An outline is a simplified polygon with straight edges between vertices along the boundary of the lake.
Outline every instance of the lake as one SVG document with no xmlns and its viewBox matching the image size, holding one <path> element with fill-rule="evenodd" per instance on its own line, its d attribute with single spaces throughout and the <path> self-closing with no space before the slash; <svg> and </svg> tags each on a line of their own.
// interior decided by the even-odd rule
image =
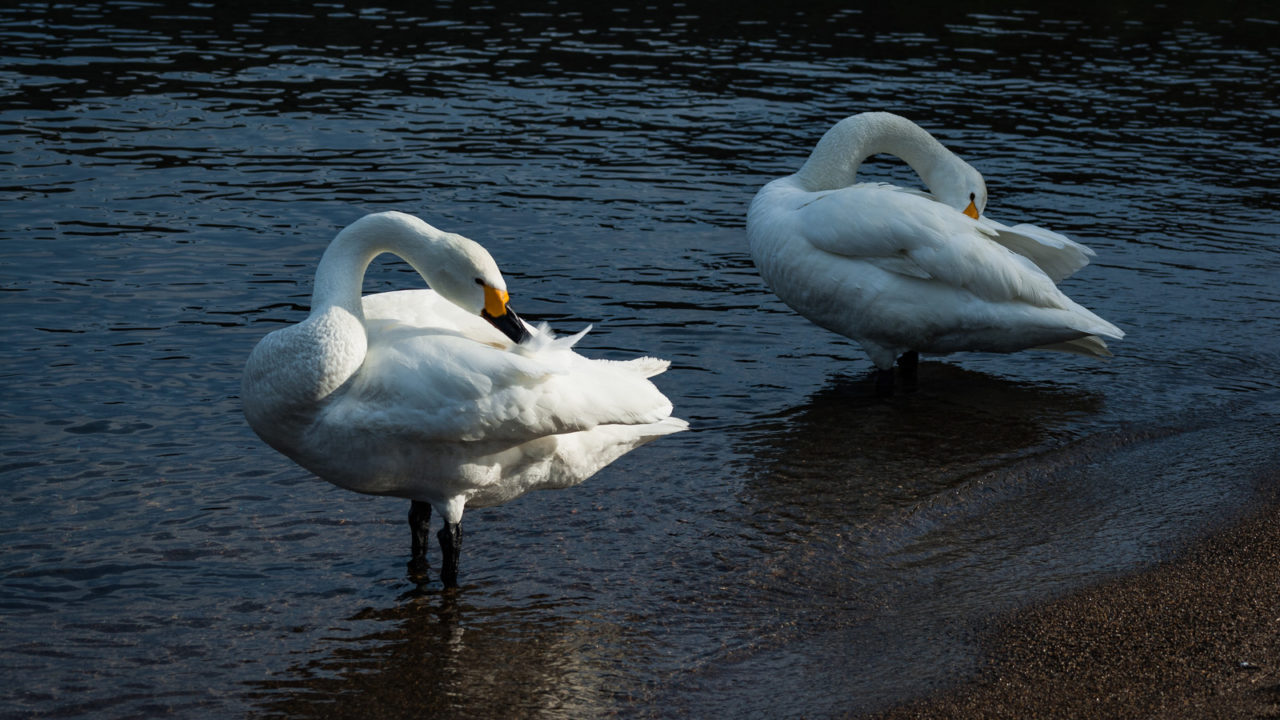
<svg viewBox="0 0 1280 720">
<path fill-rule="evenodd" d="M 982 663 L 982 629 L 1001 613 L 1151 565 L 1247 512 L 1262 494 L 1259 470 L 1280 463 L 1280 120 L 1274 70 L 1280 63 L 1280 16 L 1271 4 L 1037 4 L 995 14 L 972 2 L 860 11 L 841 3 L 654 7 L 568 2 L 382 7 L 256 3 L 22 3 L 0 9 L 2 174 L 0 241 L 4 373 L 0 593 L 0 717 L 391 717 L 413 710 L 429 717 L 849 717 L 947 686 Z M 239 375 L 250 348 L 269 331 L 305 318 L 316 261 L 334 233 L 366 212 L 399 209 L 483 243 L 501 264 L 518 312 L 566 334 L 594 325 L 577 349 L 592 358 L 655 354 L 674 363 L 656 382 L 694 428 L 630 453 L 582 485 L 468 513 L 459 592 L 409 582 L 407 501 L 353 495 L 318 480 L 259 442 L 240 414 Z M 868 359 L 854 344 L 806 322 L 767 291 L 749 257 L 744 230 L 747 203 L 764 182 L 795 171 L 822 134 L 841 117 L 882 109 L 911 117 L 985 174 L 993 219 L 1041 224 L 1092 246 L 1098 258 L 1063 285 L 1067 294 L 1128 332 L 1109 361 L 1046 353 L 925 358 L 918 393 L 877 400 Z M 367 293 L 422 285 L 409 266 L 384 255 L 365 276 Z M 913 184 L 913 173 L 888 157 L 869 163 L 870 177 Z"/>
</svg>

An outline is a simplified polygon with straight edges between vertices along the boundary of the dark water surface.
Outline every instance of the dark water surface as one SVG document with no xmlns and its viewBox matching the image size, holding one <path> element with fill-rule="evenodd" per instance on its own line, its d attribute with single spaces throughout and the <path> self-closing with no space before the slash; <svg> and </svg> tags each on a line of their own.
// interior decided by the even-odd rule
<svg viewBox="0 0 1280 720">
<path fill-rule="evenodd" d="M 828 717 L 854 714 L 947 684 L 980 661 L 975 631 L 997 613 L 1152 563 L 1247 509 L 1257 496 L 1257 469 L 1276 463 L 1280 407 L 1280 119 L 1275 82 L 1280 31 L 1275 10 L 1218 3 L 1205 15 L 1113 3 L 1090 15 L 1074 4 L 986 15 L 949 2 L 871 14 L 829 4 L 702 12 L 695 5 L 629 10 L 604 4 L 547 3 L 537 12 L 485 5 L 407 11 L 264 2 L 239 4 L 17 3 L 0 8 L 0 212 L 4 392 L 0 522 L 0 716 L 380 717 L 411 707 L 425 717 Z M 578 348 L 600 358 L 652 353 L 675 361 L 658 382 L 697 429 L 636 450 L 582 486 L 468 514 L 460 593 L 415 588 L 405 577 L 407 502 L 353 495 L 316 480 L 256 440 L 239 413 L 239 368 L 261 335 L 304 316 L 316 259 L 336 230 L 366 212 L 396 208 L 481 241 L 500 261 L 520 312 L 567 332 L 596 323 Z M 917 120 L 986 174 L 992 218 L 1040 223 L 1089 243 L 1099 258 L 1065 285 L 1070 295 L 1130 332 L 1110 363 L 1042 353 L 954 356 L 923 365 L 921 392 L 882 403 L 870 398 L 869 363 L 856 347 L 801 320 L 767 292 L 750 263 L 742 225 L 748 201 L 764 181 L 794 171 L 822 132 L 842 116 L 869 109 L 893 110 Z M 421 284 L 406 265 L 379 260 L 365 282 L 370 292 Z M 886 179 L 910 176 L 886 160 L 873 165 Z"/>
</svg>

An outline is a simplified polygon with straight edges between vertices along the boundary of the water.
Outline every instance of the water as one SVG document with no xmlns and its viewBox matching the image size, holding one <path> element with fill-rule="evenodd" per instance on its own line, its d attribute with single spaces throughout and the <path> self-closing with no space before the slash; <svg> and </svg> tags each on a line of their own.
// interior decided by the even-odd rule
<svg viewBox="0 0 1280 720">
<path fill-rule="evenodd" d="M 0 10 L 3 158 L 0 237 L 4 376 L 0 588 L 0 716 L 375 717 L 413 709 L 438 717 L 837 716 L 855 714 L 953 682 L 980 662 L 979 628 L 997 613 L 1152 563 L 1250 508 L 1278 457 L 1280 325 L 1276 68 L 1280 23 L 1263 4 L 1213 9 L 1046 6 L 991 16 L 950 2 L 868 13 L 831 5 L 723 11 L 553 3 L 536 13 L 501 4 L 410 11 L 265 3 L 23 3 Z M 641 448 L 579 487 L 468 514 L 460 593 L 414 588 L 405 577 L 407 502 L 349 494 L 314 479 L 258 442 L 241 419 L 237 395 L 241 362 L 262 334 L 304 316 L 314 264 L 334 232 L 366 211 L 401 209 L 485 243 L 503 267 L 518 311 L 567 332 L 595 323 L 580 349 L 599 358 L 654 353 L 675 361 L 658 383 L 697 429 Z M 1070 295 L 1130 332 L 1110 363 L 1045 354 L 955 356 L 921 366 L 921 392 L 884 403 L 871 398 L 870 363 L 853 345 L 807 324 L 768 293 L 751 266 L 742 226 L 748 201 L 764 181 L 791 172 L 835 120 L 871 108 L 913 117 L 986 174 L 992 218 L 1040 223 L 1089 243 L 1099 258 L 1065 285 Z M 370 268 L 367 291 L 416 285 L 408 267 L 386 260 Z M 881 177 L 910 181 L 891 161 L 874 162 Z"/>
</svg>

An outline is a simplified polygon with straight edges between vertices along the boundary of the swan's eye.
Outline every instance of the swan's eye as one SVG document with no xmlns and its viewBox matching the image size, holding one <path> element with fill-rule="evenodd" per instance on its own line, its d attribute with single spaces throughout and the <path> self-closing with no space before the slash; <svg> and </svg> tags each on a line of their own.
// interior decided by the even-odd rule
<svg viewBox="0 0 1280 720">
<path fill-rule="evenodd" d="M 483 286 L 485 284 L 483 280 L 483 279 L 477 277 L 477 278 L 474 279 L 475 284 Z"/>
<path fill-rule="evenodd" d="M 972 201 L 976 201 L 976 194 L 971 192 L 970 195 L 970 200 Z"/>
</svg>

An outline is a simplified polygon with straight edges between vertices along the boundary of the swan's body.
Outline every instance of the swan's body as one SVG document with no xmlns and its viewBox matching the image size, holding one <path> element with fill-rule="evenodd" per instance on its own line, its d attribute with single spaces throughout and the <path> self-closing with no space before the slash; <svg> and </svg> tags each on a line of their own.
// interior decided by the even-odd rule
<svg viewBox="0 0 1280 720">
<path fill-rule="evenodd" d="M 646 378 L 667 369 L 668 362 L 651 358 L 619 362 L 586 359 L 570 348 L 581 335 L 556 341 L 544 330 L 532 332 L 506 305 L 506 285 L 491 257 L 478 244 L 401 213 L 388 212 L 365 216 L 337 235 L 317 269 L 311 313 L 304 321 L 268 334 L 251 353 L 241 386 L 244 410 L 251 427 L 267 443 L 323 479 L 355 492 L 404 497 L 413 500 L 414 559 L 425 569 L 425 534 L 431 508 L 444 517 L 445 583 L 455 580 L 462 509 L 501 504 L 534 489 L 572 487 L 636 446 L 688 426 L 673 416 L 671 403 Z M 369 262 L 384 251 L 408 260 L 432 288 L 361 296 L 362 279 Z"/>
<path fill-rule="evenodd" d="M 1032 225 L 1006 226 L 980 214 L 988 199 L 984 181 L 978 172 L 909 120 L 887 113 L 866 113 L 846 118 L 827 132 L 798 173 L 769 182 L 756 194 L 747 217 L 747 233 L 754 262 L 769 286 L 785 303 L 816 324 L 859 342 L 884 377 L 896 359 L 920 352 L 942 354 L 966 350 L 1008 352 L 1036 347 L 1105 357 L 1110 354 L 1101 337 L 1121 338 L 1125 333 L 1064 295 L 1055 284 L 1088 263 L 1093 251 L 1061 235 Z M 855 182 L 856 171 L 867 156 L 888 152 L 906 161 L 925 180 L 929 193 L 884 184 Z"/>
</svg>

